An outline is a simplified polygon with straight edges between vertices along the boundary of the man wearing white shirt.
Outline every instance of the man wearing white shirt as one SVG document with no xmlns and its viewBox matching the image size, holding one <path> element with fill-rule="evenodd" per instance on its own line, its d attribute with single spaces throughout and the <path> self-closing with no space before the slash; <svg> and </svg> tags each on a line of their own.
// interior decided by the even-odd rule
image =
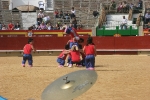
<svg viewBox="0 0 150 100">
<path fill-rule="evenodd" d="M 150 11 L 148 11 L 145 15 L 145 23 L 148 24 L 146 23 L 150 22 Z"/>
<path fill-rule="evenodd" d="M 38 4 L 39 4 L 39 8 L 40 10 L 44 10 L 44 2 L 43 1 L 39 1 Z"/>
<path fill-rule="evenodd" d="M 126 16 L 123 16 L 122 23 L 120 26 L 122 30 L 124 26 L 124 29 L 127 29 L 127 22 L 128 20 L 124 17 Z"/>
</svg>

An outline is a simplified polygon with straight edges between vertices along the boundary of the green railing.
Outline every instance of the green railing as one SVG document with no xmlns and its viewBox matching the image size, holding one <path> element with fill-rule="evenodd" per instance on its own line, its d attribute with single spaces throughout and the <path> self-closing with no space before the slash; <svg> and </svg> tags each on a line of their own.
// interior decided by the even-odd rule
<svg viewBox="0 0 150 100">
<path fill-rule="evenodd" d="M 108 28 L 106 31 L 105 26 L 101 27 L 103 28 L 98 28 L 97 26 L 96 31 L 96 36 L 114 36 L 116 34 L 120 34 L 122 36 L 134 36 L 138 35 L 138 28 L 136 29 L 132 29 L 132 27 L 131 25 L 128 29 L 124 30 L 119 29 L 119 26 L 116 26 L 116 29 L 112 30 L 112 29 L 109 30 Z"/>
</svg>

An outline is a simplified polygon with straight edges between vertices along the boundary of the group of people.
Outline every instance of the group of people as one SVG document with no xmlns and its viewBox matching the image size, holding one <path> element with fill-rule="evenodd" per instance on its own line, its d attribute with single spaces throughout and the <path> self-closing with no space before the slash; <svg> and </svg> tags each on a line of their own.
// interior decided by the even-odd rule
<svg viewBox="0 0 150 100">
<path fill-rule="evenodd" d="M 44 15 L 44 10 L 42 9 L 40 9 L 37 17 L 37 24 L 35 24 L 29 27 L 28 29 L 31 30 L 62 30 L 63 24 L 59 21 L 54 25 L 52 25 L 51 21 L 49 16 Z M 69 23 L 70 21 L 72 25 L 73 23 L 74 28 L 76 29 L 80 29 L 82 25 L 78 25 L 77 27 L 77 22 L 75 14 L 75 10 L 74 7 L 72 7 L 71 12 L 70 14 L 67 10 L 67 13 L 64 15 L 62 11 L 59 12 L 57 8 L 54 13 L 56 19 L 57 18 L 63 18 L 68 20 L 68 19 L 72 19 L 70 20 L 72 21 L 69 20 Z"/>
<path fill-rule="evenodd" d="M 21 27 L 18 22 L 15 24 L 14 25 L 11 21 L 8 25 L 6 25 L 0 22 L 0 30 L 20 30 Z"/>
<path fill-rule="evenodd" d="M 129 12 L 129 9 L 142 9 L 143 3 L 143 2 L 144 1 L 140 0 L 139 1 L 137 5 L 132 3 L 127 3 L 126 1 L 120 2 L 121 3 L 117 6 L 116 2 L 113 0 L 112 0 L 110 5 L 109 10 L 113 10 L 117 8 L 117 12 L 123 12 L 124 13 Z"/>
<path fill-rule="evenodd" d="M 57 61 L 59 65 L 58 67 L 62 68 L 63 66 L 64 68 L 66 57 L 67 59 L 67 65 L 69 68 L 73 67 L 73 64 L 76 64 L 77 68 L 78 67 L 86 66 L 86 69 L 89 70 L 94 70 L 95 64 L 95 56 L 97 55 L 96 52 L 96 48 L 94 42 L 93 44 L 93 40 L 92 37 L 89 36 L 86 42 L 86 44 L 82 49 L 82 44 L 84 41 L 84 39 L 80 38 L 77 33 L 75 28 L 73 26 L 67 27 L 66 25 L 65 29 L 65 33 L 70 35 L 71 39 L 67 42 L 64 49 L 60 54 L 57 59 Z M 34 47 L 33 48 L 33 43 L 34 43 L 32 38 L 29 38 L 28 43 L 24 46 L 23 51 L 23 55 L 22 66 L 25 67 L 25 64 L 28 59 L 28 63 L 31 68 L 33 65 L 33 61 L 32 56 L 31 54 L 32 50 L 36 51 Z M 82 55 L 82 60 L 81 58 Z"/>
<path fill-rule="evenodd" d="M 75 28 L 72 26 L 68 27 L 66 27 L 65 32 L 65 33 L 70 35 L 71 37 L 71 38 L 66 44 L 64 49 L 60 54 L 57 59 L 57 61 L 59 65 L 58 67 L 62 68 L 63 66 L 64 68 L 66 57 L 67 59 L 67 65 L 69 68 L 73 67 L 73 64 L 76 64 L 77 68 L 78 67 L 86 66 L 86 69 L 89 70 L 94 70 L 95 64 L 96 49 L 94 44 L 93 41 L 92 37 L 88 37 L 86 45 L 82 48 L 82 44 L 84 41 L 84 39 L 80 38 L 77 33 Z"/>
<path fill-rule="evenodd" d="M 59 13 L 58 9 L 57 8 L 54 12 L 55 18 L 60 18 L 68 20 L 73 18 L 77 16 L 75 14 L 76 12 L 74 7 L 72 7 L 70 13 L 68 10 L 65 14 L 61 9 Z"/>
</svg>

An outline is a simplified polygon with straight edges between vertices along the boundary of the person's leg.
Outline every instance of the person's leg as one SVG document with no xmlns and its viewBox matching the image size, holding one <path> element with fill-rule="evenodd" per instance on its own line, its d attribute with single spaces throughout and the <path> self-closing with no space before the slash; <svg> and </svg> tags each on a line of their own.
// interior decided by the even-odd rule
<svg viewBox="0 0 150 100">
<path fill-rule="evenodd" d="M 85 58 L 85 65 L 87 70 L 90 66 L 90 62 L 89 64 L 90 58 L 89 60 L 89 56 L 88 54 Z"/>
<path fill-rule="evenodd" d="M 25 67 L 25 65 L 27 58 L 26 54 L 23 54 L 22 66 Z"/>
<path fill-rule="evenodd" d="M 73 65 L 72 59 L 70 57 L 69 66 L 67 67 L 71 68 Z"/>
<path fill-rule="evenodd" d="M 123 28 L 123 24 L 120 25 L 122 31 Z"/>
<path fill-rule="evenodd" d="M 88 69 L 93 70 L 94 70 L 95 64 L 95 59 L 94 55 L 90 55 L 90 66 L 92 66 Z"/>
<path fill-rule="evenodd" d="M 70 60 L 71 62 L 71 58 L 68 54 L 67 65 L 68 67 L 69 65 Z"/>
<path fill-rule="evenodd" d="M 65 63 L 65 60 L 60 58 L 58 58 L 57 61 L 59 64 L 58 68 L 59 67 L 63 67 Z"/>
<path fill-rule="evenodd" d="M 33 62 L 32 55 L 30 53 L 28 56 L 28 61 L 29 67 L 32 67 L 33 66 Z"/>
<path fill-rule="evenodd" d="M 125 23 L 124 25 L 124 29 L 126 30 L 127 29 L 127 25 Z"/>
<path fill-rule="evenodd" d="M 82 60 L 78 62 L 76 62 L 76 66 L 78 67 L 82 67 Z"/>
</svg>

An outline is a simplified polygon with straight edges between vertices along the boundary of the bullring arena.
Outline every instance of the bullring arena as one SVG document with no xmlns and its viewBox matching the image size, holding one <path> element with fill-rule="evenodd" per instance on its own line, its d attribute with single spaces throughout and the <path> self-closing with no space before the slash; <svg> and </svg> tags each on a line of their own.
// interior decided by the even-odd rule
<svg viewBox="0 0 150 100">
<path fill-rule="evenodd" d="M 150 96 L 150 67 L 149 63 L 150 59 L 150 18 L 145 16 L 150 14 L 150 0 L 39 0 L 17 0 L 0 0 L 0 72 L 0 100 L 46 100 L 42 98 L 43 91 L 46 87 L 64 75 L 74 72 L 83 70 L 87 72 L 86 68 L 74 66 L 70 68 L 65 65 L 62 69 L 58 67 L 57 59 L 59 54 L 64 48 L 64 46 L 70 38 L 70 34 L 64 31 L 64 26 L 66 29 L 70 25 L 75 28 L 75 32 L 86 41 L 80 45 L 84 46 L 88 37 L 91 36 L 95 45 L 97 53 L 95 61 L 95 69 L 94 73 L 96 72 L 98 77 L 95 83 L 88 81 L 93 78 L 89 77 L 89 80 L 82 80 L 89 83 L 76 84 L 81 80 L 85 74 L 77 76 L 74 84 L 69 81 L 70 85 L 78 85 L 73 88 L 76 92 L 76 89 L 83 91 L 83 88 L 88 88 L 87 84 L 93 86 L 85 92 L 74 99 L 72 95 L 68 95 L 66 91 L 72 90 L 68 88 L 61 94 L 58 88 L 54 92 L 54 88 L 48 91 L 54 94 L 53 97 L 59 96 L 63 98 L 62 94 L 75 100 L 149 100 Z M 34 41 L 34 46 L 37 51 L 32 53 L 33 57 L 33 67 L 29 67 L 27 63 L 25 67 L 22 67 L 21 63 L 23 58 L 23 48 L 26 43 L 31 36 Z M 71 91 L 74 96 L 73 92 Z"/>
<path fill-rule="evenodd" d="M 98 55 L 96 58 L 96 66 L 95 68 L 98 75 L 98 78 L 95 84 L 86 92 L 80 96 L 74 99 L 75 100 L 149 100 L 150 88 L 149 82 L 150 83 L 149 77 L 150 79 L 150 75 L 149 73 L 150 69 L 149 65 L 150 57 L 145 55 Z M 44 89 L 52 82 L 58 78 L 64 75 L 74 71 L 85 69 L 86 68 L 79 68 L 75 67 L 71 68 L 66 67 L 62 68 L 58 68 L 57 65 L 56 60 L 57 56 L 33 56 L 34 63 L 34 67 L 30 68 L 31 67 L 25 67 L 25 68 L 21 66 L 22 57 L 14 56 L 7 56 L 5 57 L 0 57 L 0 71 L 1 69 L 0 78 L 0 95 L 4 97 L 8 98 L 8 100 L 41 100 L 41 95 Z M 60 95 L 56 93 L 58 96 Z"/>
</svg>

